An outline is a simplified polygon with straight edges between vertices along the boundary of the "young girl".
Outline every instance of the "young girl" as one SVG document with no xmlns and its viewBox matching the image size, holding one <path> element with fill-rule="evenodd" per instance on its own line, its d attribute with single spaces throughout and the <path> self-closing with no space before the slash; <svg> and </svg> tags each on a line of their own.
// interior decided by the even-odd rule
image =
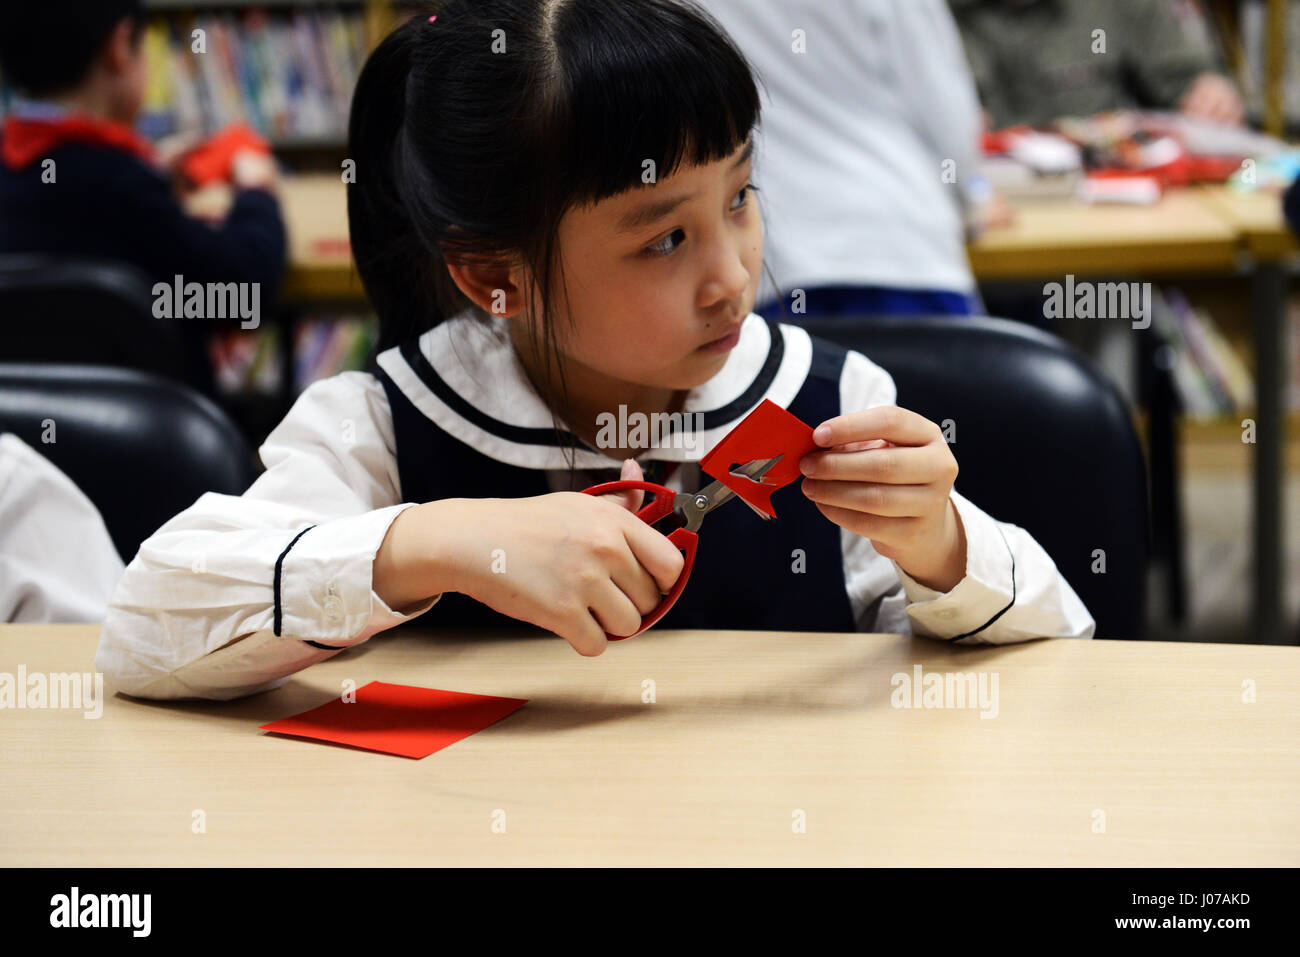
<svg viewBox="0 0 1300 957">
<path fill-rule="evenodd" d="M 751 313 L 762 257 L 762 230 L 750 180 L 760 99 L 749 67 L 723 31 L 691 0 L 452 0 L 400 27 L 370 55 L 354 96 L 349 139 L 357 174 L 347 198 L 357 268 L 382 324 L 376 364 L 311 385 L 259 450 L 267 469 L 242 497 L 206 494 L 143 543 L 114 594 L 95 663 L 122 691 L 141 696 L 231 698 L 280 686 L 290 674 L 433 609 L 428 625 L 499 626 L 525 621 L 559 634 L 584 656 L 603 653 L 609 634 L 632 635 L 680 574 L 684 559 L 669 541 L 633 515 L 640 502 L 582 495 L 579 490 L 623 475 L 692 490 L 707 482 L 697 462 L 765 398 L 818 428 L 801 484 L 775 495 L 776 521 L 764 522 L 737 502 L 711 513 L 689 585 L 660 627 L 897 632 L 979 644 L 1092 634 L 1094 621 L 1039 545 L 1022 528 L 995 521 L 952 489 L 958 466 L 936 425 L 895 405 L 892 379 L 872 361 Z M 627 420 L 672 411 L 697 428 L 642 449 L 600 431 L 600 414 Z"/>
</svg>

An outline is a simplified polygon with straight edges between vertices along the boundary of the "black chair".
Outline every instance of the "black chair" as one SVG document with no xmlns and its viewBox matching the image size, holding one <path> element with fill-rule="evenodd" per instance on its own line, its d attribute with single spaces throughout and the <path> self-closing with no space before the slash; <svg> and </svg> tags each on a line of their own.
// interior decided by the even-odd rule
<svg viewBox="0 0 1300 957">
<path fill-rule="evenodd" d="M 64 472 L 97 507 L 123 560 L 129 562 L 145 538 L 208 491 L 242 495 L 261 469 L 251 449 L 231 421 L 211 401 L 181 385 L 152 374 L 95 366 L 0 363 L 0 432 L 12 432 Z"/>
<path fill-rule="evenodd" d="M 0 255 L 0 361 L 75 363 L 126 367 L 159 374 L 187 384 L 209 395 L 213 394 L 212 375 L 204 351 L 206 325 L 202 321 L 161 318 L 154 316 L 152 285 L 141 270 L 127 263 L 98 259 L 24 253 Z"/>
<path fill-rule="evenodd" d="M 948 418 L 956 424 L 953 452 L 960 469 L 955 488 L 994 518 L 1023 527 L 1042 545 L 1095 618 L 1100 638 L 1140 638 L 1144 632 L 1147 553 L 1149 541 L 1147 472 L 1141 446 L 1124 399 L 1094 361 L 1046 332 L 1003 319 L 911 316 L 799 320 L 812 335 L 858 350 L 890 373 L 897 387 L 897 403 L 941 425 Z M 1105 573 L 1093 573 L 1096 549 L 1104 551 Z"/>
</svg>

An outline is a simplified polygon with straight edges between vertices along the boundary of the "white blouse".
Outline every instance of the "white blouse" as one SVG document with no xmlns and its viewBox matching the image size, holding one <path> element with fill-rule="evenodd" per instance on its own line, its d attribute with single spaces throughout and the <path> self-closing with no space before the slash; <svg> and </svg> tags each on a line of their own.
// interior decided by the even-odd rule
<svg viewBox="0 0 1300 957">
<path fill-rule="evenodd" d="M 393 425 L 385 391 L 374 375 L 347 371 L 309 386 L 258 450 L 266 469 L 242 496 L 207 493 L 148 537 L 122 575 L 109 607 L 95 661 L 119 691 L 142 697 L 229 699 L 281 686 L 293 673 L 432 609 L 438 595 L 401 614 L 388 607 L 372 588 L 372 562 L 395 516 L 415 503 L 401 501 Z M 1092 637 L 1095 621 L 1039 544 L 1020 527 L 995 520 L 954 490 L 951 494 L 965 528 L 968 553 L 966 576 L 946 594 L 924 587 L 874 550 L 869 540 L 841 528 L 845 582 L 858 630 L 919 635 L 979 644 L 1000 644 L 1042 637 Z M 419 350 L 446 384 L 479 413 L 474 423 L 428 388 L 395 347 L 377 359 L 419 411 L 480 452 L 511 464 L 545 470 L 552 489 L 576 488 L 558 447 L 516 444 L 481 428 L 483 417 L 523 428 L 551 427 L 552 419 L 514 353 L 500 319 L 492 329 L 460 315 L 419 337 Z M 736 406 L 734 417 L 707 430 L 699 443 L 651 448 L 640 457 L 683 463 L 665 484 L 677 490 L 700 485 L 699 459 L 765 397 L 787 408 L 809 374 L 813 344 L 804 329 L 769 323 L 751 312 L 721 372 L 686 396 L 683 413 Z M 896 404 L 890 375 L 860 353 L 849 352 L 839 380 L 842 410 Z M 594 452 L 577 450 L 578 470 L 619 468 L 619 462 Z M 747 404 L 735 402 L 760 378 L 770 379 L 764 393 Z M 779 367 L 763 369 L 773 351 L 773 329 L 782 337 Z M 275 635 L 277 598 L 282 620 Z M 425 621 L 437 626 L 436 610 Z"/>
</svg>

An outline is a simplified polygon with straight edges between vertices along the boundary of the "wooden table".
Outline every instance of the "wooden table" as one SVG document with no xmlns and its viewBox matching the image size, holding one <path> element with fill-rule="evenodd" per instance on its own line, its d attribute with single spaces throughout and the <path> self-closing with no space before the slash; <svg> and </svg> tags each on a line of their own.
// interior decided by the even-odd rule
<svg viewBox="0 0 1300 957">
<path fill-rule="evenodd" d="M 1052 278 L 1060 282 L 1065 274 L 1092 275 L 1182 274 L 1231 271 L 1235 266 L 1239 245 L 1238 230 L 1199 198 L 1185 191 L 1174 191 L 1150 206 L 1106 205 L 1090 206 L 1068 198 L 1015 203 L 1016 219 L 1012 225 L 987 232 L 967 247 L 974 274 L 982 281 Z"/>
<path fill-rule="evenodd" d="M 1208 186 L 1195 189 L 1192 194 L 1237 232 L 1247 252 L 1262 259 L 1276 260 L 1300 253 L 1300 243 L 1285 221 L 1282 211 L 1281 196 L 1271 192 L 1240 193 L 1225 186 Z"/>
<path fill-rule="evenodd" d="M 892 635 L 650 631 L 589 660 L 536 630 L 468 637 L 407 625 L 313 667 L 275 691 L 232 702 L 150 702 L 112 695 L 95 721 L 74 710 L 0 710 L 0 865 L 419 865 L 450 864 L 1009 865 L 1300 866 L 1300 648 L 1060 639 L 978 649 Z M 386 681 L 531 699 L 506 720 L 425 759 L 414 760 L 263 733 L 257 725 L 316 706 L 338 694 L 345 679 Z M 92 669 L 96 626 L 0 626 L 0 672 L 63 672 Z M 891 706 L 896 674 L 924 672 L 997 675 L 997 716 L 985 720 L 978 709 L 908 709 Z M 191 833 L 194 811 L 205 813 L 206 833 Z M 1257 702 L 1242 702 L 1245 681 L 1254 682 Z M 642 701 L 646 681 L 654 681 L 654 704 Z"/>
</svg>

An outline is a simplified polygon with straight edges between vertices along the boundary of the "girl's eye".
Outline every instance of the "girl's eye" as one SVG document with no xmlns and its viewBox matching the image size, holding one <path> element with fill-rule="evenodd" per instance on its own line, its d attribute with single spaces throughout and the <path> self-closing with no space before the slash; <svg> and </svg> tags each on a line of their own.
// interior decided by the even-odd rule
<svg viewBox="0 0 1300 957">
<path fill-rule="evenodd" d="M 732 208 L 737 210 L 747 204 L 747 192 L 758 193 L 758 188 L 751 183 L 747 183 L 738 193 L 737 196 L 746 197 L 746 198 L 742 200 L 739 206 Z"/>
<path fill-rule="evenodd" d="M 684 230 L 678 229 L 659 242 L 647 248 L 644 252 L 648 255 L 656 257 L 660 257 L 668 255 L 676 249 L 677 245 L 672 245 L 671 248 L 666 248 L 666 244 L 668 244 L 671 239 L 679 234 L 684 234 Z"/>
<path fill-rule="evenodd" d="M 680 228 L 671 233 L 658 243 L 646 248 L 644 252 L 647 256 L 660 257 L 671 254 L 681 243 L 669 245 L 670 241 L 679 234 L 685 233 Z M 732 208 L 733 213 L 747 205 L 747 192 L 758 192 L 758 188 L 751 183 L 747 183 L 737 194 L 740 199 L 740 203 Z"/>
</svg>

